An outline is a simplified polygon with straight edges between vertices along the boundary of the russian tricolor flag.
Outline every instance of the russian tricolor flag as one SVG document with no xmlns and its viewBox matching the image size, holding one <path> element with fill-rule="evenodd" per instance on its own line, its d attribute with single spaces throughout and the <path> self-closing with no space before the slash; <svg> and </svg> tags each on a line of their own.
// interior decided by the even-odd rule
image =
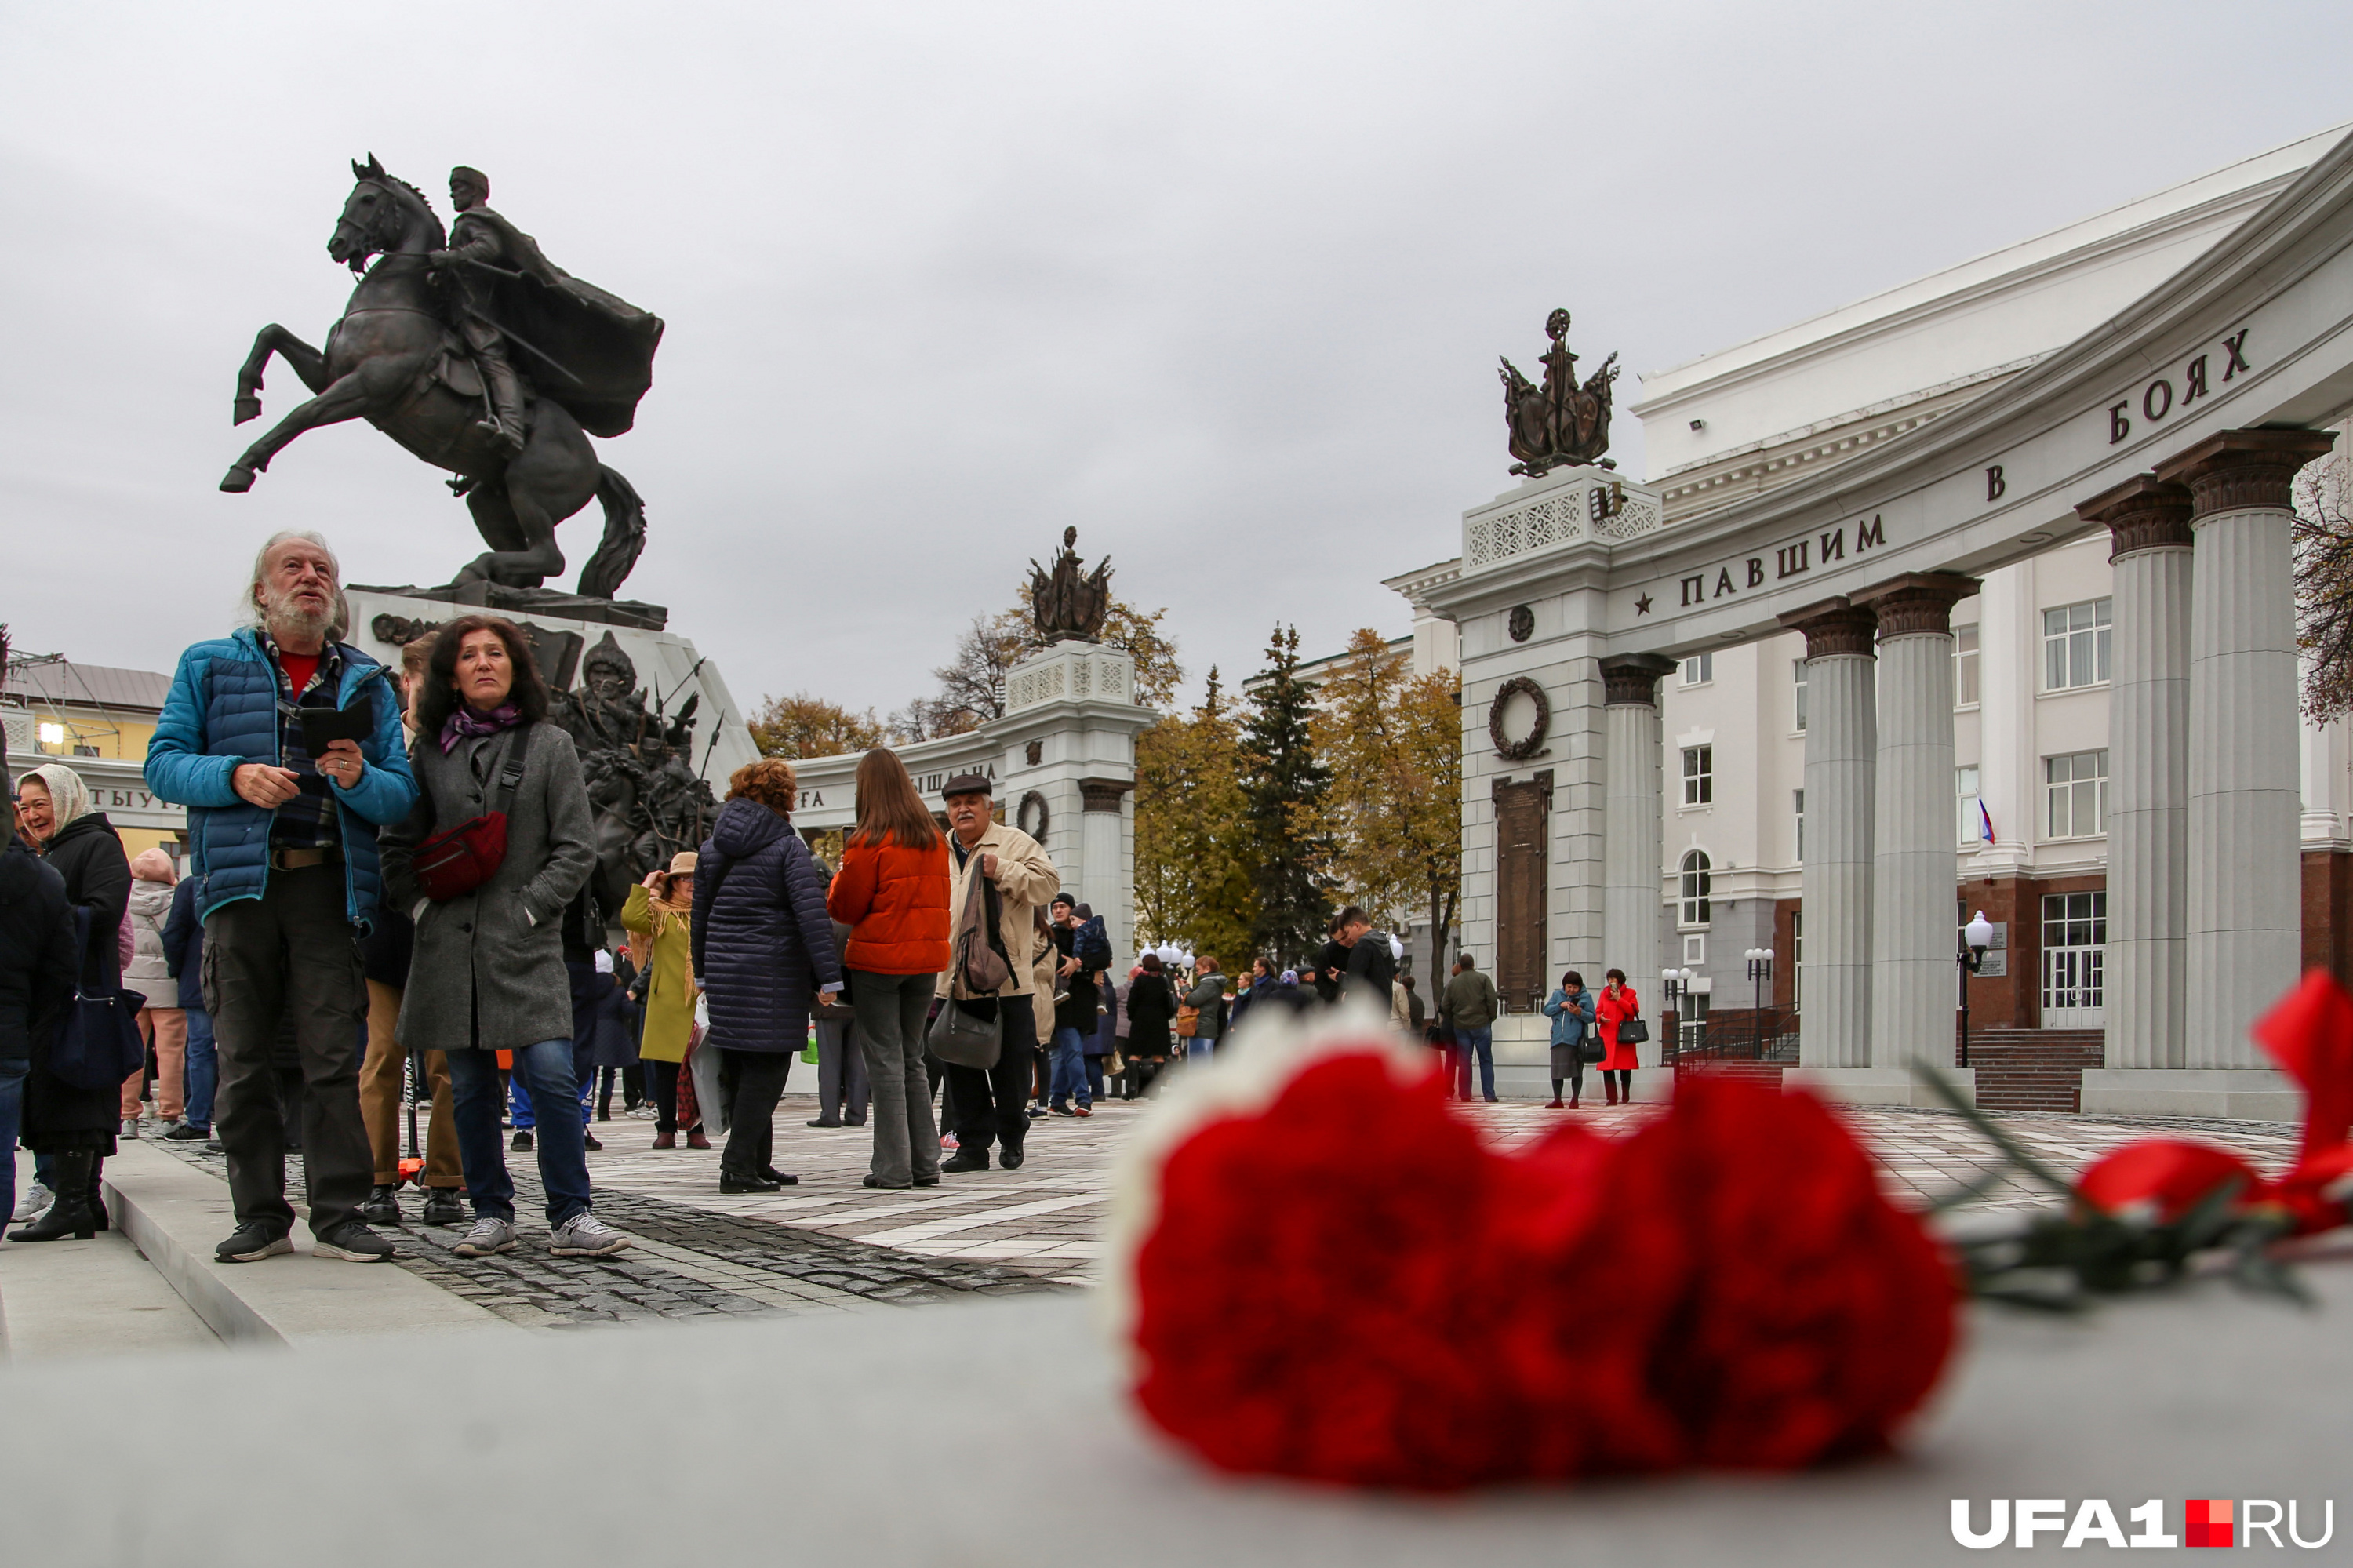
<svg viewBox="0 0 2353 1568">
<path fill-rule="evenodd" d="M 1996 840 L 1995 831 L 1984 801 L 1981 797 L 1978 802 L 1980 822 L 1980 839 L 1989 845 L 1995 843 Z"/>
</svg>

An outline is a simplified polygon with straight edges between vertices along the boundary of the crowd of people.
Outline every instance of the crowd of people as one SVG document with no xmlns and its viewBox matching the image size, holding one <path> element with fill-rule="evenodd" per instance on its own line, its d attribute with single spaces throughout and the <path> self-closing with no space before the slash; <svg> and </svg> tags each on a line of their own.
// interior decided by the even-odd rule
<svg viewBox="0 0 2353 1568">
<path fill-rule="evenodd" d="M 337 560 L 319 535 L 275 535 L 258 554 L 236 631 L 183 653 L 148 750 L 148 789 L 188 809 L 192 874 L 155 850 L 132 857 L 68 767 L 38 766 L 14 781 L 0 877 L 0 1192 L 15 1193 L 15 1147 L 33 1152 L 36 1180 L 11 1240 L 87 1236 L 107 1224 L 100 1175 L 120 1138 L 138 1136 L 148 1084 L 170 1139 L 199 1139 L 225 1158 L 236 1223 L 216 1255 L 246 1264 L 293 1251 L 284 1155 L 300 1149 L 314 1255 L 366 1263 L 394 1253 L 373 1226 L 403 1223 L 402 1186 L 422 1189 L 421 1223 L 463 1227 L 455 1253 L 490 1257 L 520 1245 L 510 1152 L 534 1158 L 553 1254 L 602 1257 L 632 1244 L 597 1216 L 586 1157 L 620 1087 L 623 1116 L 654 1122 L 653 1149 L 719 1149 L 719 1191 L 773 1193 L 798 1180 L 777 1166 L 774 1119 L 795 1057 L 816 1062 L 822 1127 L 871 1126 L 870 1188 L 902 1190 L 1026 1160 L 1030 1124 L 1153 1094 L 1172 1065 L 1209 1056 L 1250 1013 L 1361 1001 L 1448 1054 L 1456 1092 L 1493 1101 L 1495 988 L 1465 952 L 1432 1007 L 1364 909 L 1344 908 L 1306 966 L 1151 950 L 1114 982 L 1104 920 L 1066 891 L 1045 848 L 997 817 L 985 774 L 947 779 L 942 824 L 893 751 L 870 750 L 856 769 L 855 818 L 830 868 L 791 823 L 798 791 L 790 762 L 769 758 L 736 769 L 707 840 L 648 874 L 617 912 L 618 948 L 589 886 L 597 850 L 580 762 L 523 632 L 499 616 L 466 614 L 407 646 L 396 671 L 347 642 Z M 1635 1063 L 1617 1031 L 1640 1007 L 1616 969 L 1598 997 L 1571 971 L 1550 1000 L 1555 1106 L 1577 1106 L 1584 1065 L 1598 1061 L 1613 1104 Z M 65 1070 L 94 1006 L 134 1007 L 147 1061 L 119 1084 Z M 968 1040 L 945 1059 L 932 1043 L 944 1022 Z M 430 1103 L 429 1135 L 417 1151 L 417 1107 Z"/>
</svg>

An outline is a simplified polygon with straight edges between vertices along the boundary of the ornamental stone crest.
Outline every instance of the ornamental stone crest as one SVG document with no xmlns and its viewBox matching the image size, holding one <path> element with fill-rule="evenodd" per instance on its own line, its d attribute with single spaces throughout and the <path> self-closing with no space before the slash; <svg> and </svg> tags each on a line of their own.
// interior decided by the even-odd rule
<svg viewBox="0 0 2353 1568">
<path fill-rule="evenodd" d="M 1576 356 L 1565 340 L 1572 318 L 1566 309 L 1556 309 L 1546 322 L 1549 345 L 1540 361 L 1544 367 L 1542 386 L 1532 383 L 1505 357 L 1498 373 L 1504 387 L 1509 451 L 1516 460 L 1508 471 L 1531 477 L 1541 476 L 1554 467 L 1596 462 L 1613 468 L 1601 455 L 1608 450 L 1612 393 L 1619 356 L 1614 352 L 1580 387 L 1576 378 Z"/>
</svg>

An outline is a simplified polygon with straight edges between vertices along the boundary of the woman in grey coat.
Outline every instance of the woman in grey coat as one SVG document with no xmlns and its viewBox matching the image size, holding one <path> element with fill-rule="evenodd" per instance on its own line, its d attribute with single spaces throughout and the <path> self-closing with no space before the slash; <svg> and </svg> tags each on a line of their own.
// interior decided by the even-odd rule
<svg viewBox="0 0 2353 1568">
<path fill-rule="evenodd" d="M 1561 984 L 1542 1005 L 1542 1012 L 1553 1019 L 1550 1033 L 1550 1072 L 1554 1094 L 1547 1108 L 1564 1108 L 1561 1094 L 1565 1082 L 1570 1090 L 1567 1108 L 1578 1108 L 1584 1066 L 1583 1053 L 1588 1033 L 1596 1029 L 1596 1002 L 1577 970 L 1565 972 Z"/>
<path fill-rule="evenodd" d="M 462 1256 L 484 1256 L 515 1248 L 513 1195 L 501 1136 L 501 1094 L 494 1052 L 512 1051 L 516 1080 L 527 1088 L 539 1125 L 536 1151 L 556 1256 L 601 1256 L 631 1245 L 593 1214 L 575 1070 L 570 977 L 563 958 L 562 920 L 596 864 L 591 814 L 575 743 L 547 718 L 549 697 L 523 635 L 504 619 L 475 615 L 454 620 L 439 633 L 416 698 L 417 735 L 410 755 L 421 798 L 409 818 L 381 839 L 387 895 L 416 916 L 414 954 L 397 1036 L 406 1049 L 447 1052 L 461 1161 L 476 1220 L 453 1250 Z M 501 808 L 506 812 L 506 852 L 496 871 L 474 890 L 433 903 L 416 880 L 417 848 L 427 839 Z"/>
</svg>

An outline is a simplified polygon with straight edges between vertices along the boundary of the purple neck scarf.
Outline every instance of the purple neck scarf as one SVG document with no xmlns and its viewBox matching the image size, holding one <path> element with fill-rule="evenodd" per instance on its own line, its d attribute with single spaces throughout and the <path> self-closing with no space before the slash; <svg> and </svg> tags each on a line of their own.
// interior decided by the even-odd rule
<svg viewBox="0 0 2353 1568">
<path fill-rule="evenodd" d="M 447 756 L 464 739 L 496 735 L 518 726 L 522 717 L 516 705 L 510 701 L 501 704 L 487 715 L 480 714 L 461 703 L 446 721 L 438 737 L 440 748 Z"/>
</svg>

